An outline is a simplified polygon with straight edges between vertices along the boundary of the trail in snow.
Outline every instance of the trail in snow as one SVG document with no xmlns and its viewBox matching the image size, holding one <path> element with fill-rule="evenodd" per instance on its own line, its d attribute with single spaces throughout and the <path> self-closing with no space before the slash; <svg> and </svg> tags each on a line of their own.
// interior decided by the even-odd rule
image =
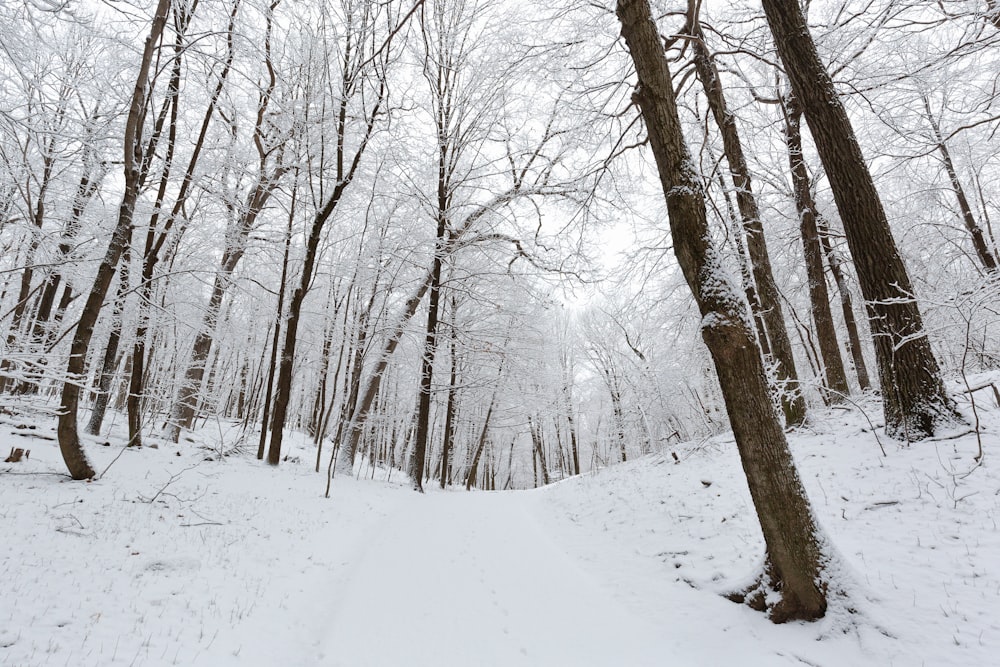
<svg viewBox="0 0 1000 667">
<path fill-rule="evenodd" d="M 775 626 L 763 616 L 718 595 L 755 572 L 764 549 L 732 438 L 726 435 L 665 452 L 524 493 L 413 492 L 398 482 L 338 480 L 328 501 L 308 463 L 315 454 L 304 438 L 290 438 L 294 459 L 276 470 L 247 457 L 217 458 L 225 438 L 138 451 L 88 445 L 100 470 L 117 460 L 105 478 L 88 484 L 67 481 L 51 427 L 31 441 L 32 458 L 0 469 L 0 664 L 20 667 L 129 665 L 210 667 L 449 666 L 743 665 L 747 667 L 993 665 L 1000 650 L 1000 476 L 990 464 L 969 469 L 979 443 L 971 435 L 907 447 L 896 443 L 882 458 L 861 414 L 832 413 L 792 439 L 795 455 L 817 516 L 842 561 L 829 614 L 816 623 Z M 987 448 L 1000 432 L 1000 407 L 981 406 Z M 22 437 L 0 418 L 0 445 L 23 444 Z"/>
<path fill-rule="evenodd" d="M 665 656 L 676 656 L 676 645 L 666 632 L 632 613 L 544 534 L 526 506 L 528 498 L 523 495 L 429 493 L 412 499 L 402 510 L 382 521 L 360 560 L 354 564 L 346 587 L 330 592 L 336 603 L 321 664 L 340 665 L 556 665 L 663 665 Z"/>
</svg>

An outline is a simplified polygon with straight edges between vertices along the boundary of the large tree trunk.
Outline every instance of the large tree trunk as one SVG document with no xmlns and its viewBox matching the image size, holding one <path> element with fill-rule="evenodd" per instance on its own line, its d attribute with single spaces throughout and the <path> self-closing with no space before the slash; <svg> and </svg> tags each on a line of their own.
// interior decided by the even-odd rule
<svg viewBox="0 0 1000 667">
<path fill-rule="evenodd" d="M 845 109 L 817 52 L 798 0 L 762 0 L 769 25 L 796 98 L 800 101 L 837 203 L 863 295 L 867 303 L 880 377 L 887 434 L 912 440 L 933 435 L 939 423 L 954 421 L 958 416 L 941 380 L 938 364 L 926 334 L 910 280 L 891 233 L 886 215 Z"/>
<path fill-rule="evenodd" d="M 640 80 L 633 96 L 641 109 L 667 204 L 674 250 L 683 273 L 702 313 L 702 335 L 713 357 L 742 463 L 767 547 L 767 566 L 761 581 L 779 592 L 780 598 L 769 610 L 774 622 L 822 617 L 826 609 L 826 586 L 823 582 L 823 556 L 812 511 L 786 442 L 782 424 L 771 403 L 765 371 L 746 308 L 736 288 L 728 282 L 719 256 L 710 241 L 703 191 L 682 134 L 671 77 L 662 41 L 647 0 L 618 0 L 617 13 Z M 761 591 L 756 591 L 752 601 L 766 602 Z"/>
<path fill-rule="evenodd" d="M 804 397 L 800 391 L 792 347 L 784 319 L 780 293 L 773 275 L 758 204 L 752 188 L 752 181 L 733 113 L 728 109 L 719 74 L 705 41 L 698 18 L 693 13 L 689 18 L 689 30 L 693 37 L 694 62 L 698 77 L 703 86 L 708 104 L 722 137 L 724 153 L 730 169 L 736 194 L 737 205 L 745 233 L 756 290 L 756 299 L 750 305 L 764 322 L 769 349 L 776 364 L 776 376 L 783 387 L 781 402 L 787 425 L 794 426 L 802 423 L 807 415 Z"/>
<path fill-rule="evenodd" d="M 157 43 L 163 31 L 170 5 L 170 0 L 159 0 L 155 12 L 150 33 L 146 40 L 126 122 L 124 146 L 124 191 L 116 226 L 82 313 L 71 343 L 66 382 L 63 386 L 57 432 L 61 452 L 73 479 L 88 479 L 95 476 L 95 472 L 90 465 L 79 439 L 77 423 L 77 412 L 87 353 L 96 322 L 122 252 L 128 242 L 138 192 L 139 164 L 142 158 L 141 137 L 150 69 Z"/>
<path fill-rule="evenodd" d="M 816 207 L 812 196 L 807 168 L 803 157 L 800 128 L 801 110 L 792 96 L 785 101 L 786 141 L 797 211 L 800 219 L 800 231 L 806 265 L 812 315 L 816 328 L 822 360 L 824 385 L 828 390 L 828 401 L 838 404 L 850 392 L 829 303 L 829 298 L 823 262 L 823 253 L 817 224 Z"/>
</svg>

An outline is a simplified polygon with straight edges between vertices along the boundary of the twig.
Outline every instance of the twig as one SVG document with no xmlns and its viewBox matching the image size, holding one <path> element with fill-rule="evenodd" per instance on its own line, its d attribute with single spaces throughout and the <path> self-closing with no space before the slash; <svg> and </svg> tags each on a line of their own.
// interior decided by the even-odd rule
<svg viewBox="0 0 1000 667">
<path fill-rule="evenodd" d="M 864 417 L 871 427 L 871 431 L 875 438 L 882 452 L 883 457 L 887 457 L 886 451 L 877 433 L 876 428 L 864 409 L 848 395 L 829 388 L 827 390 L 831 393 L 835 393 L 843 399 L 855 406 Z"/>
</svg>

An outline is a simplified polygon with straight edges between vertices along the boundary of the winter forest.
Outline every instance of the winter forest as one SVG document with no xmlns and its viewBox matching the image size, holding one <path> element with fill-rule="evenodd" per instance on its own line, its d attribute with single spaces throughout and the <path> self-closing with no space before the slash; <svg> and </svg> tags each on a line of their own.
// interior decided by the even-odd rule
<svg viewBox="0 0 1000 667">
<path fill-rule="evenodd" d="M 35 665 L 988 665 L 1000 659 L 1000 477 L 992 462 L 1000 431 L 1000 251 L 992 225 L 1000 216 L 1000 3 L 993 0 L 565 0 L 7 0 L 0 5 L 0 438 L 0 664 Z"/>
</svg>

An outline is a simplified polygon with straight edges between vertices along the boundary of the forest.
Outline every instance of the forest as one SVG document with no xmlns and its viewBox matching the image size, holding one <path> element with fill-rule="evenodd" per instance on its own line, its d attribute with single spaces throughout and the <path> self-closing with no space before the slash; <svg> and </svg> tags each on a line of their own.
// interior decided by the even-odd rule
<svg viewBox="0 0 1000 667">
<path fill-rule="evenodd" d="M 0 601 L 0 663 L 19 664 L 667 664 L 715 664 L 755 654 L 763 664 L 987 664 L 1000 648 L 1000 477 L 989 466 L 1000 421 L 1000 254 L 991 221 L 1000 218 L 1000 8 L 997 0 L 565 0 L 10 0 L 0 5 L 0 451 L 0 562 L 14 581 Z M 545 602 L 446 630 L 498 593 L 479 576 L 523 594 L 552 589 Z M 255 599 L 233 581 L 209 595 L 180 585 L 185 576 L 237 578 L 258 586 Z M 133 580 L 175 591 L 110 612 Z M 897 584 L 943 581 L 908 612 Z M 294 628 L 265 648 L 260 637 L 282 626 L 274 607 L 296 607 Z M 733 644 L 692 629 L 700 617 L 734 629 Z M 210 641 L 182 633 L 188 613 L 219 629 Z M 621 636 L 633 654 L 613 653 L 587 623 Z M 383 618 L 401 653 L 379 653 L 376 624 Z M 510 618 L 523 625 L 512 642 L 490 635 Z M 895 593 L 880 589 L 868 559 L 880 561 Z M 438 622 L 411 625 L 425 600 Z M 311 590 L 320 568 L 330 598 Z M 281 551 L 302 571 L 282 574 Z M 155 633 L 151 607 L 169 621 Z M 589 620 L 585 608 L 620 610 Z"/>
</svg>

